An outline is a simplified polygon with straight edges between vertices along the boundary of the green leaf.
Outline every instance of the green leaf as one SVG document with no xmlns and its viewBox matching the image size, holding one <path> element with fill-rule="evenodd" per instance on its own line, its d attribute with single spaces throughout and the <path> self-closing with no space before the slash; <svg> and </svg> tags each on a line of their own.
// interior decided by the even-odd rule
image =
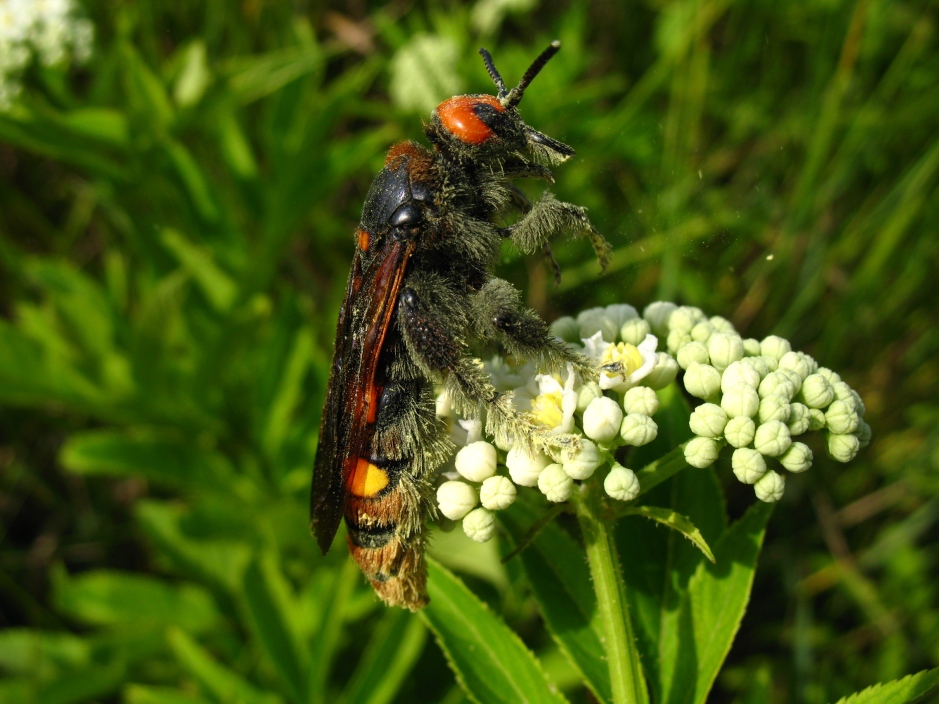
<svg viewBox="0 0 939 704">
<path fill-rule="evenodd" d="M 309 327 L 303 326 L 297 331 L 285 362 L 280 381 L 264 422 L 262 444 L 269 458 L 275 459 L 286 434 L 290 427 L 290 420 L 298 405 L 303 394 L 303 382 L 310 365 L 314 341 L 312 332 Z"/>
<path fill-rule="evenodd" d="M 101 700 L 119 689 L 125 677 L 125 666 L 123 661 L 116 660 L 105 664 L 95 663 L 82 669 L 68 672 L 47 683 L 43 683 L 35 700 L 39 704 L 82 704 L 89 701 Z M 25 701 L 33 700 L 31 697 Z"/>
<path fill-rule="evenodd" d="M 126 116 L 117 110 L 96 107 L 94 108 L 82 108 L 63 113 L 59 117 L 61 124 L 73 132 L 79 137 L 101 141 L 116 147 L 126 148 L 129 143 L 128 139 L 129 131 Z"/>
<path fill-rule="evenodd" d="M 634 515 L 646 517 L 680 533 L 690 540 L 704 555 L 711 563 L 716 562 L 713 553 L 699 530 L 688 518 L 670 509 L 648 506 L 631 506 L 621 511 L 622 515 Z"/>
<path fill-rule="evenodd" d="M 461 685 L 472 700 L 487 704 L 531 702 L 565 702 L 565 698 L 552 687 L 536 659 L 513 631 L 509 628 L 457 578 L 434 561 L 429 560 L 430 573 L 428 584 L 430 603 L 421 613 L 447 658 Z"/>
<path fill-rule="evenodd" d="M 123 701 L 127 704 L 211 704 L 210 701 L 179 690 L 165 687 L 158 687 L 136 684 L 130 684 L 123 690 Z"/>
<path fill-rule="evenodd" d="M 939 691 L 939 667 L 889 682 L 874 685 L 862 691 L 839 699 L 837 704 L 917 704 L 932 701 Z"/>
<path fill-rule="evenodd" d="M 171 649 L 179 662 L 197 682 L 221 702 L 238 702 L 242 704 L 282 704 L 282 699 L 274 694 L 261 691 L 237 673 L 218 662 L 203 648 L 183 631 L 177 628 L 171 628 L 168 633 L 168 641 Z"/>
<path fill-rule="evenodd" d="M 238 287 L 234 280 L 216 264 L 210 250 L 194 245 L 176 230 L 167 227 L 161 234 L 161 240 L 183 266 L 196 283 L 214 309 L 220 312 L 227 312 L 231 308 L 238 296 Z"/>
<path fill-rule="evenodd" d="M 193 632 L 205 631 L 217 623 L 220 616 L 211 597 L 201 588 L 190 584 L 172 585 L 157 579 L 136 574 L 106 570 L 99 570 L 68 578 L 56 586 L 55 599 L 57 606 L 70 617 L 87 624 L 106 626 L 126 625 L 135 627 L 177 625 Z"/>
<path fill-rule="evenodd" d="M 675 668 L 669 682 L 662 682 L 663 691 L 670 693 L 667 701 L 705 702 L 736 635 L 745 612 L 767 523 L 772 513 L 772 505 L 757 501 L 738 522 L 730 526 L 715 546 L 716 564 L 701 563 L 688 585 L 688 591 L 684 594 L 677 630 L 669 634 L 663 645 L 663 652 L 673 646 Z"/>
<path fill-rule="evenodd" d="M 339 704 L 387 704 L 395 699 L 403 683 L 417 662 L 426 640 L 426 628 L 419 618 L 403 609 L 387 609 L 371 636 L 360 660 L 339 700 Z"/>
<path fill-rule="evenodd" d="M 302 648 L 299 636 L 293 629 L 291 614 L 297 612 L 297 604 L 273 554 L 268 552 L 250 564 L 244 575 L 243 592 L 249 615 L 252 629 L 288 691 L 292 700 L 296 702 L 306 702 L 306 681 L 304 663 L 309 661 L 309 654 Z"/>
<path fill-rule="evenodd" d="M 182 143 L 168 138 L 163 147 L 200 217 L 208 223 L 214 223 L 218 221 L 219 215 L 218 207 L 210 185 L 197 161 Z"/>
<path fill-rule="evenodd" d="M 56 673 L 88 664 L 91 650 L 89 643 L 85 639 L 69 633 L 45 631 L 21 628 L 14 628 L 0 631 L 0 669 L 8 674 L 27 674 L 37 678 L 47 679 Z"/>
<path fill-rule="evenodd" d="M 183 488 L 227 487 L 233 479 L 234 473 L 227 459 L 221 454 L 211 450 L 201 450 L 190 442 L 173 440 L 150 431 L 125 432 L 110 430 L 74 433 L 62 448 L 59 460 L 65 468 L 78 474 L 114 476 L 142 476 L 158 484 Z"/>
<path fill-rule="evenodd" d="M 361 579 L 361 573 L 354 561 L 346 558 L 339 569 L 333 570 L 323 581 L 324 585 L 317 601 L 318 613 L 310 614 L 311 619 L 315 620 L 314 633 L 309 661 L 307 691 L 312 701 L 326 701 L 329 672 L 342 640 L 346 616 L 346 607 L 353 592 Z M 371 599 L 375 599 L 374 595 L 370 595 Z"/>
<path fill-rule="evenodd" d="M 605 662 L 606 652 L 602 644 L 603 634 L 600 626 L 596 598 L 585 561 L 585 549 L 553 521 L 544 527 L 519 556 L 540 611 L 552 636 L 560 648 L 579 671 L 587 686 L 600 702 L 610 702 L 612 698 L 609 670 Z M 538 519 L 539 511 L 527 502 L 519 499 L 513 506 L 511 511 L 498 512 L 498 518 L 517 545 L 527 537 L 527 533 Z"/>
</svg>

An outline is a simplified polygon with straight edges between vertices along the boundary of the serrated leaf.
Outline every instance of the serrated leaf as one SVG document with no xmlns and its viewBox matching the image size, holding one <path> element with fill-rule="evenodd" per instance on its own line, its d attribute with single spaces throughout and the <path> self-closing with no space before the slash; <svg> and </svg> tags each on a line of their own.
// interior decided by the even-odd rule
<svg viewBox="0 0 939 704">
<path fill-rule="evenodd" d="M 169 625 L 174 624 L 195 632 L 205 631 L 219 621 L 219 614 L 211 597 L 200 587 L 189 584 L 173 585 L 154 578 L 136 574 L 107 570 L 98 570 L 69 578 L 57 585 L 55 600 L 58 607 L 69 616 L 84 623 L 103 626 L 132 625 L 136 627 Z"/>
<path fill-rule="evenodd" d="M 549 682 L 536 659 L 514 632 L 510 629 L 458 579 L 433 560 L 428 560 L 430 571 L 428 585 L 430 604 L 421 613 L 444 652 L 463 689 L 471 699 L 482 704 L 511 704 L 545 702 L 554 704 L 567 701 Z"/>
<path fill-rule="evenodd" d="M 711 563 L 715 562 L 715 558 L 703 536 L 696 526 L 685 516 L 671 509 L 649 506 L 631 506 L 621 511 L 621 515 L 635 515 L 644 517 L 657 522 L 680 533 L 694 544 Z"/>
<path fill-rule="evenodd" d="M 554 522 L 545 526 L 519 555 L 541 613 L 554 640 L 581 674 L 586 685 L 600 702 L 613 701 L 605 650 L 602 644 L 603 636 L 596 599 L 585 558 L 584 548 Z M 517 501 L 512 510 L 498 513 L 500 524 L 506 528 L 516 545 L 526 537 L 527 532 L 538 518 L 538 512 L 523 501 Z"/>
<path fill-rule="evenodd" d="M 881 683 L 838 700 L 837 704 L 926 704 L 939 694 L 939 667 L 885 683 Z"/>
</svg>

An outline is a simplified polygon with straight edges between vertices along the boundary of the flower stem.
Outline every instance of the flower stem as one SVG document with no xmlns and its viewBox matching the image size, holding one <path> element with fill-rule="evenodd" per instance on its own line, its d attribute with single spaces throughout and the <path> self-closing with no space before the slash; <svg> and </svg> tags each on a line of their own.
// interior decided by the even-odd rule
<svg viewBox="0 0 939 704">
<path fill-rule="evenodd" d="M 649 699 L 632 628 L 621 570 L 619 565 L 611 522 L 602 516 L 602 490 L 596 483 L 587 482 L 577 503 L 577 514 L 585 540 L 587 556 L 599 610 L 599 620 L 608 662 L 614 704 L 648 704 Z"/>
</svg>

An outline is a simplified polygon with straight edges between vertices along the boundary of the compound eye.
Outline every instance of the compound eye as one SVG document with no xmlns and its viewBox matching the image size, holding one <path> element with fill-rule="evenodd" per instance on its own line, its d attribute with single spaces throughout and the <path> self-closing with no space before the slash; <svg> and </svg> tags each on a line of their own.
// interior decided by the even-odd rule
<svg viewBox="0 0 939 704">
<path fill-rule="evenodd" d="M 408 202 L 398 207 L 394 212 L 389 219 L 389 224 L 393 227 L 411 227 L 421 222 L 424 218 L 422 209 L 412 203 Z"/>
<path fill-rule="evenodd" d="M 492 127 L 480 117 L 482 112 L 492 116 L 505 110 L 497 98 L 493 96 L 479 95 L 481 96 L 460 96 L 448 99 L 437 107 L 436 112 L 442 126 L 450 133 L 461 141 L 471 145 L 480 145 L 495 136 Z"/>
</svg>

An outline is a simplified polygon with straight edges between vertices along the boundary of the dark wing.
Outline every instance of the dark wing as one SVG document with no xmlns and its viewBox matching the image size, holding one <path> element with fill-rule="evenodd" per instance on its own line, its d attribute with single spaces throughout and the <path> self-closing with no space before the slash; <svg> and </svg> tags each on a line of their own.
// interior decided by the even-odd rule
<svg viewBox="0 0 939 704">
<path fill-rule="evenodd" d="M 407 264 L 414 247 L 414 243 L 391 240 L 363 265 L 364 256 L 357 250 L 338 322 L 334 354 L 322 418 L 313 474 L 310 503 L 312 531 L 324 555 L 328 550 L 343 515 L 346 484 L 369 440 L 367 428 L 371 405 L 377 402 L 374 386 L 376 367 L 401 287 Z"/>
</svg>

